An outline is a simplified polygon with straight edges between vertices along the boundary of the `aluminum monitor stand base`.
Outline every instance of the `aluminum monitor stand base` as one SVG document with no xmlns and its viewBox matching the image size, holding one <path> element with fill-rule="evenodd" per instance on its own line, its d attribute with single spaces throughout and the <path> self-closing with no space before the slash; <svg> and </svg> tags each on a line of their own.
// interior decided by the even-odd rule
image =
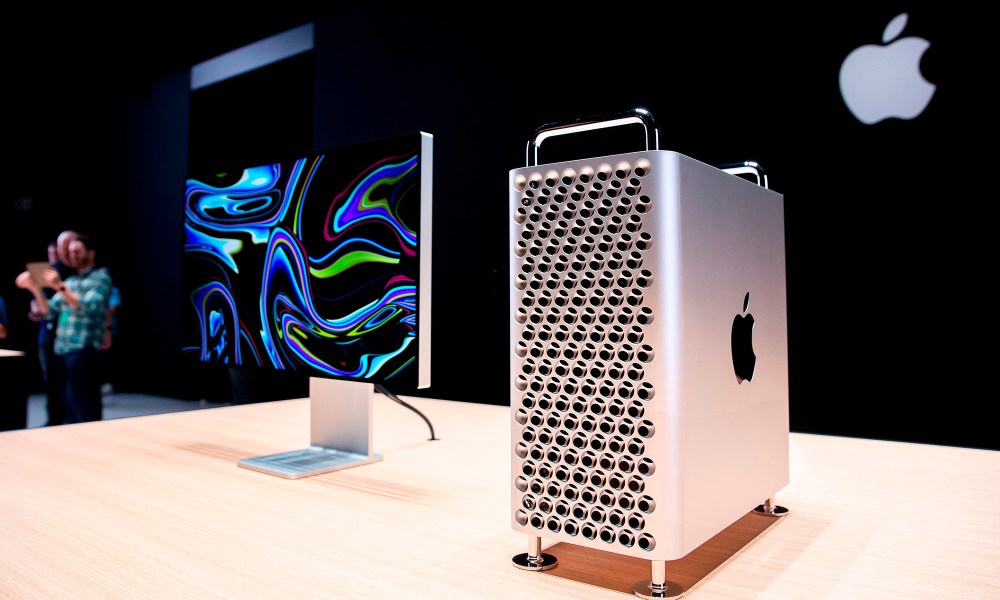
<svg viewBox="0 0 1000 600">
<path fill-rule="evenodd" d="M 372 408 L 375 391 L 373 384 L 369 383 L 311 377 L 310 382 L 310 446 L 303 449 L 238 460 L 238 466 L 289 479 L 296 479 L 362 465 L 383 460 L 381 455 L 372 451 Z"/>
</svg>

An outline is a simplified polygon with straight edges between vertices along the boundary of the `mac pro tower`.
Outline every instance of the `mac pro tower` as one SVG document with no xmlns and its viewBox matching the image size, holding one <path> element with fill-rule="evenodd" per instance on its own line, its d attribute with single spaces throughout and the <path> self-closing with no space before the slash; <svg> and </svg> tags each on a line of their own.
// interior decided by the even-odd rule
<svg viewBox="0 0 1000 600">
<path fill-rule="evenodd" d="M 528 552 L 514 557 L 516 567 L 542 571 L 555 565 L 557 558 L 541 551 L 542 537 L 652 561 L 651 580 L 636 582 L 635 595 L 652 598 L 677 597 L 684 592 L 665 578 L 665 561 L 681 558 L 752 510 L 774 516 L 785 512 L 771 503 L 774 494 L 788 484 L 788 374 L 783 196 L 761 185 L 676 152 L 656 149 L 659 135 L 651 115 L 641 110 L 611 119 L 540 128 L 528 146 L 528 166 L 509 171 L 510 263 L 510 386 L 512 442 L 511 527 L 528 535 Z M 645 124 L 648 150 L 545 164 L 532 164 L 532 151 L 544 136 L 573 133 L 585 127 L 612 126 L 631 120 Z"/>
</svg>

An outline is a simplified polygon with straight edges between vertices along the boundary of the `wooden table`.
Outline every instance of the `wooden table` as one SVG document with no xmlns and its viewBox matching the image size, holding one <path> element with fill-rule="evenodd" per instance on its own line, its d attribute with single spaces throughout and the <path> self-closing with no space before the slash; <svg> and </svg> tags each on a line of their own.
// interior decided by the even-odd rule
<svg viewBox="0 0 1000 600">
<path fill-rule="evenodd" d="M 308 443 L 308 400 L 291 400 L 0 433 L 0 598 L 202 598 L 627 599 L 635 582 L 649 577 L 649 562 L 543 540 L 543 547 L 560 561 L 551 571 L 531 572 L 513 567 L 511 558 L 527 550 L 527 537 L 510 529 L 510 436 L 508 407 L 406 397 L 433 422 L 439 440 L 429 442 L 427 426 L 413 413 L 379 395 L 374 405 L 374 444 L 384 461 L 292 481 L 237 466 L 238 459 L 296 449 Z M 778 518 L 749 513 L 684 558 L 667 563 L 667 579 L 683 585 L 688 599 L 1000 599 L 1000 452 L 799 434 L 790 435 L 791 482 L 775 499 L 791 513 Z"/>
</svg>

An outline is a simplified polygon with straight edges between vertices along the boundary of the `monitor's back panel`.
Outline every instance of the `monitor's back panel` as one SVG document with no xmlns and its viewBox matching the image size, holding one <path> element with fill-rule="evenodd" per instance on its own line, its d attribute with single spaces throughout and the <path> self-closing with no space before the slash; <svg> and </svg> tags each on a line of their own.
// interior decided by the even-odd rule
<svg viewBox="0 0 1000 600">
<path fill-rule="evenodd" d="M 512 488 L 512 527 L 542 537 L 652 560 L 679 559 L 787 484 L 787 364 L 782 196 L 675 152 L 654 150 L 513 169 L 509 178 L 510 205 Z M 731 354 L 731 329 L 746 292 L 751 292 L 757 326 L 758 368 L 752 382 L 737 382 Z"/>
</svg>

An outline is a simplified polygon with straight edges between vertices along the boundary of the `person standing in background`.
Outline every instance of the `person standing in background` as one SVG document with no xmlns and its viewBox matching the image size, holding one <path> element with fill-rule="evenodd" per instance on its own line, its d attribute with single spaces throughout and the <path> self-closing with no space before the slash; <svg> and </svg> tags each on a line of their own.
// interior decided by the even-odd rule
<svg viewBox="0 0 1000 600">
<path fill-rule="evenodd" d="M 57 365 L 54 349 L 56 323 L 45 318 L 39 311 L 37 301 L 32 299 L 28 319 L 38 323 L 37 351 L 40 370 L 46 391 L 46 403 L 47 419 L 45 426 L 62 425 L 65 421 L 65 412 L 55 373 Z M 47 249 L 47 259 L 51 267 L 55 269 L 62 279 L 69 277 L 74 271 L 69 254 L 69 243 L 78 236 L 75 231 L 67 230 L 60 233 L 57 239 L 49 243 Z M 46 287 L 42 291 L 48 300 L 55 294 L 54 290 Z"/>
<path fill-rule="evenodd" d="M 75 240 L 80 235 L 72 230 L 65 230 L 58 235 L 56 242 L 56 255 L 60 265 L 55 267 L 60 275 L 65 278 L 72 274 L 73 267 L 69 249 L 71 242 Z"/>
<path fill-rule="evenodd" d="M 69 244 L 68 260 L 76 269 L 76 273 L 63 280 L 55 268 L 46 269 L 43 283 L 36 282 L 27 270 L 16 278 L 16 285 L 32 293 L 38 306 L 39 313 L 56 323 L 54 349 L 56 357 L 54 371 L 66 415 L 66 423 L 73 423 L 100 420 L 103 412 L 100 385 L 98 355 L 106 327 L 108 306 L 112 285 L 110 274 L 106 267 L 96 267 L 96 247 L 93 239 L 85 235 L 78 235 Z M 42 291 L 43 285 L 56 291 L 50 301 Z"/>
</svg>

